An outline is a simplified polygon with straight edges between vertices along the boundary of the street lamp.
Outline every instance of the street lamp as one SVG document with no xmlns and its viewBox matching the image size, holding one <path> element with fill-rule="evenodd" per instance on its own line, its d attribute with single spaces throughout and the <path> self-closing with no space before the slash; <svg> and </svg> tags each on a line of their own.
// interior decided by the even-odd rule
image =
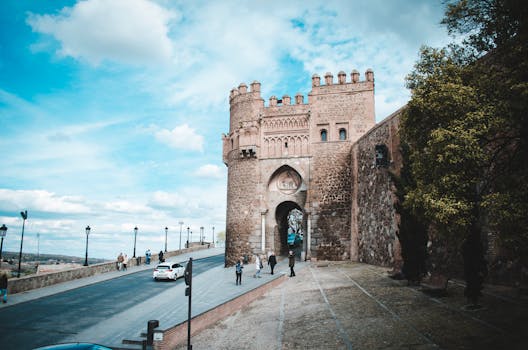
<svg viewBox="0 0 528 350">
<path fill-rule="evenodd" d="M 37 258 L 40 262 L 40 247 L 39 249 L 40 245 L 40 233 L 37 233 Z"/>
<path fill-rule="evenodd" d="M 0 235 L 1 239 L 0 248 L 0 266 L 2 262 L 2 256 L 3 242 L 6 235 L 6 233 L 8 229 L 5 225 L 4 223 L 0 228 Z"/>
<path fill-rule="evenodd" d="M 17 277 L 20 278 L 21 266 L 22 255 L 23 241 L 24 234 L 25 222 L 27 219 L 27 210 L 23 211 L 25 212 L 20 212 L 20 214 L 23 219 L 23 224 L 21 238 L 21 242 L 19 256 L 19 260 Z"/>
<path fill-rule="evenodd" d="M 179 222 L 180 228 L 180 235 L 179 246 L 179 250 L 181 250 L 181 241 L 182 229 L 182 225 L 185 223 L 182 221 Z"/>
<path fill-rule="evenodd" d="M 137 226 L 134 229 L 134 241 L 133 258 L 137 257 L 136 256 L 136 242 L 138 229 Z"/>
<path fill-rule="evenodd" d="M 86 244 L 85 259 L 84 266 L 88 266 L 88 239 L 90 232 L 91 229 L 90 226 L 88 226 L 85 228 L 86 236 Z"/>
<path fill-rule="evenodd" d="M 165 252 L 167 252 L 167 241 L 168 227 L 165 227 Z"/>
<path fill-rule="evenodd" d="M 204 242 L 204 227 L 202 227 L 204 226 L 200 227 L 200 241 L 203 246 Z"/>
<path fill-rule="evenodd" d="M 212 226 L 212 243 L 213 245 L 215 241 L 214 240 L 214 232 L 215 228 L 216 227 Z"/>
<path fill-rule="evenodd" d="M 191 228 L 187 227 L 187 239 L 186 248 L 189 248 L 189 235 L 190 229 Z"/>
</svg>

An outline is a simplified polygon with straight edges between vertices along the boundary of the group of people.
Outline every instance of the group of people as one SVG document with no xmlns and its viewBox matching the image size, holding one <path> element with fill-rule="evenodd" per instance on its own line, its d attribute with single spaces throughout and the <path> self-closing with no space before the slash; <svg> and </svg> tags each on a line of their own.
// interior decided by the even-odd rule
<svg viewBox="0 0 528 350">
<path fill-rule="evenodd" d="M 117 258 L 116 266 L 117 270 L 123 271 L 127 270 L 127 265 L 129 261 L 127 254 L 120 253 Z M 145 262 L 147 265 L 150 264 L 151 260 L 152 253 L 151 253 L 150 249 L 147 249 L 145 253 Z M 163 251 L 160 251 L 158 255 L 159 258 L 159 262 L 164 262 L 165 260 Z"/>
<path fill-rule="evenodd" d="M 128 261 L 129 261 L 128 257 L 126 253 L 124 255 L 122 252 L 118 254 L 116 266 L 117 270 L 122 271 L 126 271 L 127 269 Z"/>
<path fill-rule="evenodd" d="M 263 257 L 258 254 L 255 257 L 255 271 L 254 278 L 261 278 L 261 271 L 264 267 L 263 262 Z M 242 258 L 237 261 L 235 266 L 236 278 L 236 285 L 241 285 L 242 273 L 243 267 L 243 260 Z M 276 255 L 272 250 L 268 255 L 267 260 L 267 264 L 270 268 L 270 272 L 273 276 L 275 266 L 277 263 Z M 288 259 L 290 270 L 290 278 L 295 276 L 294 268 L 295 264 L 295 257 L 294 252 L 290 250 L 288 255 Z"/>
</svg>

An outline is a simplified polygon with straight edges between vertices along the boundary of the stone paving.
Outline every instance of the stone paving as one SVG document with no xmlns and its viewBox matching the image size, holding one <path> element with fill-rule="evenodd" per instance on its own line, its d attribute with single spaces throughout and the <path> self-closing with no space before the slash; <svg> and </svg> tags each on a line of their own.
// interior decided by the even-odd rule
<svg viewBox="0 0 528 350">
<path fill-rule="evenodd" d="M 483 309 L 476 311 L 467 311 L 464 307 L 463 286 L 458 283 L 450 283 L 446 297 L 432 297 L 422 292 L 420 287 L 408 287 L 404 281 L 396 281 L 388 278 L 385 268 L 350 262 L 331 263 L 318 262 L 299 267 L 296 277 L 290 278 L 279 286 L 248 306 L 192 337 L 193 349 L 418 349 L 525 349 L 528 336 L 528 299 L 511 293 L 510 288 L 486 287 L 482 301 Z M 177 349 L 186 349 L 185 343 Z"/>
</svg>

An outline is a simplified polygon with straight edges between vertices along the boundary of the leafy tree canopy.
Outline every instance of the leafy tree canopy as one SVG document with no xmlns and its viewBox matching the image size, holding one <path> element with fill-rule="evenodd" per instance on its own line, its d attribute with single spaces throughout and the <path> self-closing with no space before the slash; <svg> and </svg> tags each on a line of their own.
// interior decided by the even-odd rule
<svg viewBox="0 0 528 350">
<path fill-rule="evenodd" d="M 528 253 L 528 203 L 528 144 L 528 69 L 527 30 L 528 6 L 520 0 L 461 0 L 448 2 L 444 21 L 450 34 L 462 40 L 443 49 L 424 47 L 412 73 L 408 76 L 407 85 L 412 91 L 412 98 L 402 118 L 401 130 L 403 139 L 408 143 L 410 167 L 416 185 L 406 191 L 404 206 L 436 225 L 441 234 L 463 240 L 470 231 L 484 222 L 499 233 L 504 244 L 519 254 Z"/>
</svg>

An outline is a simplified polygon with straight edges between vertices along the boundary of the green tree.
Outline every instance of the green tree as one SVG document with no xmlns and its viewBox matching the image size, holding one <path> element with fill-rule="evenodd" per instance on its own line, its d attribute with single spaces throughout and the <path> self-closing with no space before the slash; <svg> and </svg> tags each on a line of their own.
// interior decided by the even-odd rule
<svg viewBox="0 0 528 350">
<path fill-rule="evenodd" d="M 402 118 L 401 129 L 402 137 L 409 146 L 409 168 L 415 183 L 407 189 L 404 198 L 404 206 L 415 215 L 430 223 L 446 246 L 446 258 L 451 267 L 457 259 L 457 254 L 462 253 L 467 286 L 465 294 L 474 303 L 479 296 L 486 269 L 483 258 L 482 236 L 483 226 L 487 224 L 498 232 L 502 243 L 513 250 L 518 258 L 528 254 L 527 198 L 528 194 L 527 135 L 528 87 L 526 35 L 527 11 L 520 1 L 506 0 L 480 1 L 462 0 L 448 3 L 444 22 L 451 34 L 464 36 L 463 42 L 444 49 L 422 48 L 421 55 L 407 81 L 407 85 L 412 91 L 412 98 Z"/>
<path fill-rule="evenodd" d="M 476 1 L 465 0 L 448 3 L 446 15 L 443 21 L 451 34 L 465 36 L 462 44 L 454 47 L 458 52 L 462 62 L 471 67 L 471 83 L 487 103 L 488 113 L 492 116 L 487 143 L 487 151 L 491 156 L 487 167 L 490 187 L 483 199 L 483 205 L 487 211 L 487 218 L 492 229 L 499 233 L 500 243 L 512 253 L 510 258 L 516 262 L 519 269 L 528 266 L 528 203 L 528 136 L 528 40 L 528 7 L 523 0 L 496 0 Z"/>
</svg>

